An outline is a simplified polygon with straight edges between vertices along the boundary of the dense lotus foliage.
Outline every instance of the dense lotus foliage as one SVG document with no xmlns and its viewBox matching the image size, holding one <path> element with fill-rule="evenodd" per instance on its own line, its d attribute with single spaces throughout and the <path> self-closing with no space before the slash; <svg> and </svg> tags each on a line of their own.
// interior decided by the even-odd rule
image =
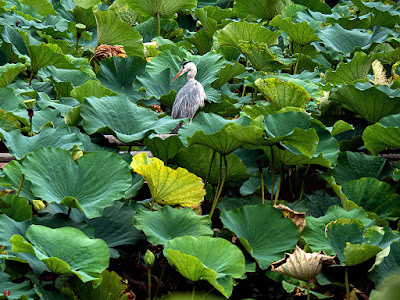
<svg viewBox="0 0 400 300">
<path fill-rule="evenodd" d="M 244 0 L 0 0 L 0 134 L 2 150 L 14 157 L 0 172 L 0 299 L 97 299 L 283 299 L 296 296 L 318 299 L 394 299 L 399 296 L 400 268 L 400 161 L 400 10 L 395 1 Z M 194 61 L 198 70 L 196 78 L 204 87 L 208 99 L 192 121 L 171 118 L 171 109 L 176 95 L 186 82 L 185 75 L 172 82 L 183 61 Z M 304 264 L 315 264 L 314 271 L 303 277 L 284 260 L 295 256 L 300 269 L 308 271 Z M 177 135 L 169 134 L 180 122 L 184 123 Z M 322 266 L 321 258 L 330 257 Z"/>
</svg>

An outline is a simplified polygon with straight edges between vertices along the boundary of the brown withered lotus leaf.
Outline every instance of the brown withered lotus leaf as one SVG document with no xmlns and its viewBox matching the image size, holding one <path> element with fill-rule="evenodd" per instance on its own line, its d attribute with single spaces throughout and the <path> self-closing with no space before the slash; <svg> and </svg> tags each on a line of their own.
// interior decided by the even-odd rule
<svg viewBox="0 0 400 300">
<path fill-rule="evenodd" d="M 300 280 L 307 281 L 312 279 L 316 277 L 320 272 L 322 268 L 322 264 L 333 264 L 335 256 L 329 256 L 322 252 L 307 253 L 300 248 L 301 247 L 296 246 L 296 250 L 291 254 L 285 253 L 285 257 L 281 260 L 271 263 L 271 270 Z"/>
<path fill-rule="evenodd" d="M 282 204 L 277 204 L 279 205 L 275 205 L 274 207 L 279 210 L 283 213 L 284 217 L 289 218 L 293 221 L 298 228 L 299 231 L 302 232 L 306 225 L 306 221 L 305 216 L 306 218 L 306 213 L 303 213 L 297 212 Z"/>
<path fill-rule="evenodd" d="M 104 58 L 116 56 L 122 58 L 127 57 L 126 53 L 123 47 L 124 46 L 118 45 L 113 46 L 109 45 L 103 44 L 99 46 L 98 46 L 95 52 L 95 57 L 100 60 L 104 59 Z"/>
</svg>

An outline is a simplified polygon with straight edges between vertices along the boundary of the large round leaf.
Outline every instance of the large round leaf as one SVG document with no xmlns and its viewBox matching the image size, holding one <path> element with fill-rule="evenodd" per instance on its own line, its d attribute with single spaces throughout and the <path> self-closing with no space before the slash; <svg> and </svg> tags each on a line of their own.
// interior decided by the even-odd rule
<svg viewBox="0 0 400 300">
<path fill-rule="evenodd" d="M 105 207 L 112 206 L 114 201 L 123 197 L 125 192 L 131 185 L 131 176 L 127 164 L 117 154 L 105 152 L 95 152 L 82 156 L 75 162 L 68 151 L 56 148 L 39 148 L 25 158 L 21 173 L 25 174 L 25 179 L 32 183 L 32 190 L 35 195 L 48 202 L 57 202 L 74 208 L 78 208 L 83 211 L 88 218 L 92 218 L 101 216 Z"/>
<path fill-rule="evenodd" d="M 183 209 L 174 209 L 170 206 L 166 206 L 157 211 L 150 211 L 138 210 L 133 219 L 134 225 L 137 229 L 142 230 L 146 235 L 148 241 L 154 245 L 165 245 L 170 240 L 177 237 L 186 236 L 192 236 L 196 237 L 201 236 L 213 236 L 213 231 L 211 228 L 211 220 L 207 215 L 201 216 L 197 215 L 193 210 L 187 207 Z"/>
<path fill-rule="evenodd" d="M 100 98 L 104 96 L 112 96 L 116 95 L 116 93 L 102 85 L 99 81 L 91 80 L 90 80 L 81 85 L 80 85 L 76 87 L 71 91 L 70 95 L 80 102 L 81 104 L 86 98 L 87 97 L 94 96 Z M 107 62 L 113 59 L 103 59 L 101 63 L 101 69 L 99 73 L 97 74 L 98 78 L 102 72 L 102 67 L 107 60 Z M 128 57 L 127 59 L 122 62 L 124 62 L 123 66 L 125 66 L 128 61 Z M 110 76 L 111 78 L 111 74 L 107 74 L 109 78 Z M 119 61 L 114 61 L 115 63 Z M 104 70 L 103 73 L 104 75 Z"/>
<path fill-rule="evenodd" d="M 305 106 L 311 99 L 310 94 L 302 87 L 292 82 L 288 82 L 280 80 L 276 78 L 272 78 L 268 79 L 257 79 L 255 82 L 256 87 L 263 95 L 268 102 L 274 107 L 278 110 L 288 106 L 305 108 Z"/>
<path fill-rule="evenodd" d="M 98 45 L 104 44 L 113 45 L 122 45 L 127 54 L 142 57 L 144 57 L 144 50 L 141 35 L 127 24 L 121 20 L 118 19 L 116 14 L 112 11 L 104 11 L 98 10 L 94 12 L 97 24 L 97 37 Z"/>
<path fill-rule="evenodd" d="M 375 156 L 386 148 L 393 147 L 400 148 L 400 114 L 396 115 L 391 115 L 381 119 L 378 123 L 368 126 L 363 133 L 363 139 L 368 150 Z"/>
<path fill-rule="evenodd" d="M 60 274 L 75 274 L 84 282 L 92 281 L 97 284 L 101 282 L 101 274 L 109 265 L 110 253 L 107 245 L 102 239 L 90 239 L 82 232 L 76 228 L 68 227 L 53 229 L 39 225 L 31 225 L 26 232 L 26 242 L 21 235 L 15 235 L 9 240 L 13 244 L 12 248 L 14 252 L 21 252 L 33 254 L 47 265 L 52 272 Z"/>
<path fill-rule="evenodd" d="M 178 124 L 180 120 L 175 120 L 168 116 L 158 120 L 159 115 L 155 112 L 147 108 L 140 107 L 132 102 L 124 95 L 115 96 L 107 96 L 100 98 L 90 97 L 82 104 L 81 113 L 83 120 L 82 124 L 88 134 L 92 134 L 96 132 L 104 132 L 113 131 L 120 140 L 127 143 L 143 139 L 152 132 L 161 133 L 170 133 Z"/>
<path fill-rule="evenodd" d="M 3 141 L 9 150 L 10 154 L 14 156 L 17 160 L 21 160 L 28 154 L 40 147 L 45 147 L 50 146 L 64 149 L 68 150 L 72 150 L 74 145 L 81 146 L 81 143 L 77 135 L 73 133 L 70 133 L 67 129 L 59 127 L 55 128 L 48 127 L 44 127 L 40 132 L 32 137 L 25 136 L 18 130 L 7 132 L 0 128 L 0 135 Z"/>
<path fill-rule="evenodd" d="M 302 45 L 306 45 L 312 42 L 319 40 L 318 36 L 315 34 L 315 30 L 306 22 L 297 23 L 293 23 L 289 17 L 284 19 L 279 15 L 272 20 L 271 19 L 270 25 L 278 27 L 288 35 L 290 42 L 295 43 Z"/>
<path fill-rule="evenodd" d="M 236 0 L 234 6 L 238 13 L 245 16 L 249 15 L 264 19 L 265 20 L 270 20 L 276 15 L 280 14 L 285 7 L 285 6 L 290 4 L 291 2 L 287 0 Z"/>
<path fill-rule="evenodd" d="M 324 251 L 326 254 L 331 255 L 335 253 L 332 249 L 325 236 L 325 228 L 328 223 L 336 220 L 342 218 L 349 218 L 361 220 L 365 227 L 369 227 L 375 223 L 375 221 L 371 220 L 362 208 L 358 207 L 350 211 L 346 211 L 340 206 L 335 205 L 330 207 L 324 216 L 316 218 L 310 216 L 306 217 L 306 226 L 301 233 L 302 237 L 305 241 L 310 247 L 313 252 Z"/>
<path fill-rule="evenodd" d="M 300 236 L 300 234 L 295 224 L 289 219 L 284 217 L 282 213 L 274 207 L 263 204 L 258 205 L 247 205 L 241 208 L 227 211 L 222 211 L 220 217 L 225 227 L 234 232 L 244 247 L 257 261 L 261 269 L 266 269 L 274 261 L 280 260 L 285 255 L 283 254 L 295 246 Z"/>
<path fill-rule="evenodd" d="M 400 103 L 399 90 L 394 90 L 386 86 L 375 86 L 368 82 L 363 83 L 347 84 L 343 84 L 340 88 L 330 95 L 330 99 L 345 104 L 347 108 L 356 113 L 361 115 L 365 120 L 371 124 L 377 122 L 382 118 L 392 114 L 400 113 Z"/>
<path fill-rule="evenodd" d="M 208 114 L 201 112 L 195 117 L 191 123 L 183 125 L 179 132 L 179 136 L 183 144 L 187 144 L 191 145 L 198 144 L 204 145 L 211 148 L 217 152 L 226 155 L 239 148 L 242 144 L 238 141 L 226 133 L 225 129 L 227 124 L 232 123 L 242 124 L 244 121 L 248 123 L 248 119 L 241 118 L 233 120 L 227 120 L 218 115 L 210 113 Z"/>
<path fill-rule="evenodd" d="M 371 277 L 374 281 L 377 286 L 387 277 L 391 275 L 398 274 L 400 270 L 400 242 L 393 242 L 390 246 L 390 250 L 389 255 L 386 256 L 380 264 L 376 265 L 371 273 Z"/>
<path fill-rule="evenodd" d="M 240 41 L 253 41 L 256 43 L 265 43 L 269 47 L 278 44 L 278 36 L 281 34 L 277 31 L 273 32 L 266 28 L 258 24 L 245 22 L 234 22 L 230 23 L 222 29 L 218 35 L 218 43 L 222 46 L 227 46 L 238 47 Z"/>
<path fill-rule="evenodd" d="M 226 240 L 221 238 L 201 237 L 184 236 L 176 238 L 166 243 L 164 250 L 164 254 L 167 258 L 170 264 L 177 268 L 180 273 L 187 278 L 194 281 L 205 279 L 226 297 L 228 298 L 231 296 L 233 287 L 233 278 L 239 278 L 244 275 L 245 267 L 245 259 L 241 251 L 235 246 Z"/>
<path fill-rule="evenodd" d="M 387 160 L 381 157 L 367 155 L 361 152 L 353 152 L 347 151 L 341 153 L 338 158 L 338 162 L 333 171 L 332 170 L 332 175 L 335 179 L 337 183 L 342 184 L 353 180 L 357 180 L 363 177 L 370 177 L 375 178 L 379 180 L 386 176 L 390 176 L 393 172 L 393 168 Z"/>
<path fill-rule="evenodd" d="M 134 171 L 144 177 L 149 187 L 153 200 L 159 204 L 187 206 L 192 207 L 197 207 L 203 202 L 205 194 L 204 185 L 202 179 L 182 168 L 175 169 L 165 166 L 163 162 L 157 158 L 149 158 L 146 153 L 141 153 L 133 157 L 131 165 Z"/>
<path fill-rule="evenodd" d="M 348 182 L 342 184 L 343 189 L 343 193 L 347 196 L 348 200 L 352 201 L 358 205 L 363 207 L 366 211 L 375 212 L 379 217 L 386 218 L 390 220 L 395 220 L 400 217 L 400 195 L 396 193 L 396 190 L 387 183 L 374 178 L 361 178 L 361 179 Z"/>
<path fill-rule="evenodd" d="M 124 0 L 134 10 L 136 10 L 145 15 L 155 16 L 159 15 L 164 18 L 171 17 L 176 13 L 184 9 L 189 9 L 193 8 L 197 6 L 197 0 Z"/>
</svg>

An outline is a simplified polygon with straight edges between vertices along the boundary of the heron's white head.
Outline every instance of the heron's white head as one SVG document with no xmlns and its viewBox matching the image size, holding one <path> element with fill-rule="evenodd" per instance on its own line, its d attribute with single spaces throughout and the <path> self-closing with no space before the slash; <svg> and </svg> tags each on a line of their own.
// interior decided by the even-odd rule
<svg viewBox="0 0 400 300">
<path fill-rule="evenodd" d="M 187 61 L 183 63 L 181 69 L 177 74 L 172 81 L 176 80 L 177 78 L 187 72 L 188 72 L 187 78 L 188 80 L 192 79 L 196 76 L 197 72 L 197 68 L 195 64 L 193 62 Z"/>
</svg>

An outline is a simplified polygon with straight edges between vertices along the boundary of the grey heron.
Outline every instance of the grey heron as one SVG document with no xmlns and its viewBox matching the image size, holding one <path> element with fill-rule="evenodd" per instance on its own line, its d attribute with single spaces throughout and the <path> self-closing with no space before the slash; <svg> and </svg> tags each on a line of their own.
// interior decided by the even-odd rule
<svg viewBox="0 0 400 300">
<path fill-rule="evenodd" d="M 206 94 L 204 89 L 200 82 L 194 79 L 197 73 L 197 67 L 193 62 L 187 61 L 182 64 L 181 70 L 177 74 L 172 81 L 176 80 L 180 76 L 187 72 L 187 82 L 179 91 L 176 96 L 172 109 L 171 117 L 175 119 L 184 118 L 190 117 L 190 123 L 199 108 L 204 106 L 204 101 L 206 98 Z M 174 130 L 172 133 L 177 133 L 182 124 L 181 122 Z"/>
</svg>

